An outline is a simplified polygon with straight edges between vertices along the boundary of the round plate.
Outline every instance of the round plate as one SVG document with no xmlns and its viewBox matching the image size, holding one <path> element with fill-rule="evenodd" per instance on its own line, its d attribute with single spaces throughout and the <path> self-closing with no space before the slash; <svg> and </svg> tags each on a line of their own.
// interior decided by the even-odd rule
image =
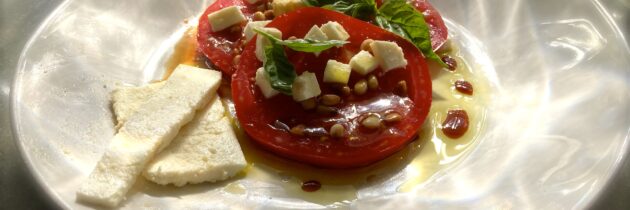
<svg viewBox="0 0 630 210">
<path fill-rule="evenodd" d="M 478 209 L 519 207 L 534 208 L 587 208 L 606 185 L 626 152 L 630 125 L 630 83 L 629 79 L 630 53 L 622 34 L 605 8 L 596 1 L 542 0 L 518 1 L 491 0 L 481 1 L 444 0 L 433 2 L 447 21 L 452 34 L 471 66 L 491 81 L 493 92 L 488 108 L 486 126 L 473 147 L 458 163 L 438 172 L 410 193 L 395 193 L 388 184 L 362 191 L 351 205 L 342 204 L 338 206 L 362 209 L 425 208 L 474 208 Z M 154 0 L 150 1 L 85 1 L 66 1 L 56 9 L 29 41 L 20 59 L 12 95 L 12 109 L 14 130 L 28 165 L 46 191 L 64 208 L 82 209 L 91 207 L 75 202 L 75 191 L 99 159 L 114 131 L 108 95 L 115 86 L 121 84 L 139 85 L 161 77 L 163 60 L 188 25 L 183 21 L 201 13 L 210 2 Z M 271 182 L 247 183 L 246 179 L 243 184 L 255 188 L 254 193 L 234 194 L 224 192 L 218 185 L 206 184 L 177 188 L 138 183 L 123 204 L 123 208 L 136 209 L 145 207 L 178 208 L 250 208 L 262 206 L 272 208 L 319 208 L 324 207 L 307 201 L 290 197 Z"/>
</svg>

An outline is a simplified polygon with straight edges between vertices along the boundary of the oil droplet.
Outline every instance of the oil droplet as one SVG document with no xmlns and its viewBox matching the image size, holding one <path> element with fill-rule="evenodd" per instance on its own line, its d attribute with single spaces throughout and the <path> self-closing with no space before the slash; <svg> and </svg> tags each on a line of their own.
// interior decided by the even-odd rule
<svg viewBox="0 0 630 210">
<path fill-rule="evenodd" d="M 301 187 L 303 191 L 310 192 L 314 192 L 320 189 L 321 187 L 321 183 L 315 180 L 311 180 L 309 181 L 303 182 Z"/>
<path fill-rule="evenodd" d="M 459 138 L 465 134 L 468 129 L 469 125 L 469 119 L 466 110 L 449 110 L 446 118 L 442 126 L 442 130 L 445 135 L 453 139 Z"/>
<path fill-rule="evenodd" d="M 246 189 L 242 184 L 238 183 L 229 183 L 224 189 L 224 191 L 233 194 L 244 194 L 246 193 Z"/>
</svg>

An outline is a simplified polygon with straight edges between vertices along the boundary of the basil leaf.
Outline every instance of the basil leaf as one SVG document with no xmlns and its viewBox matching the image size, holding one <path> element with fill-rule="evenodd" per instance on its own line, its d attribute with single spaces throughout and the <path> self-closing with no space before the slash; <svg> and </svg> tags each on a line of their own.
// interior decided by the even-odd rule
<svg viewBox="0 0 630 210">
<path fill-rule="evenodd" d="M 292 95 L 292 85 L 296 77 L 296 73 L 293 65 L 289 62 L 288 58 L 285 53 L 283 46 L 272 40 L 270 45 L 265 47 L 265 54 L 266 58 L 264 64 L 263 64 L 266 75 L 273 89 L 277 90 L 282 93 L 288 95 Z"/>
<path fill-rule="evenodd" d="M 282 40 L 271 35 L 263 31 L 254 28 L 254 31 L 263 36 L 280 45 L 284 45 L 293 50 L 303 52 L 320 52 L 329 49 L 329 48 L 341 46 L 349 42 L 346 41 L 336 40 L 319 41 L 310 39 Z"/>
<path fill-rule="evenodd" d="M 372 0 L 347 0 L 343 1 L 338 1 L 332 4 L 326 5 L 322 8 L 338 11 L 350 16 L 363 20 L 370 20 L 376 13 L 376 3 Z"/>
<path fill-rule="evenodd" d="M 284 45 L 291 49 L 296 51 L 307 52 L 320 52 L 336 46 L 341 46 L 349 42 L 346 41 L 334 40 L 320 41 L 309 39 L 296 39 L 292 40 L 284 40 L 279 43 L 282 45 Z"/>
<path fill-rule="evenodd" d="M 377 13 L 376 4 L 374 0 L 302 0 L 308 6 L 322 7 L 323 8 L 340 12 L 353 17 L 364 20 L 369 20 Z"/>
<path fill-rule="evenodd" d="M 397 34 L 411 41 L 427 58 L 435 61 L 444 66 L 446 66 L 437 54 L 435 54 L 432 48 L 431 41 L 430 29 L 424 19 L 424 16 L 412 6 L 408 4 L 405 0 L 387 0 L 379 9 L 375 21 L 378 26 Z"/>
</svg>

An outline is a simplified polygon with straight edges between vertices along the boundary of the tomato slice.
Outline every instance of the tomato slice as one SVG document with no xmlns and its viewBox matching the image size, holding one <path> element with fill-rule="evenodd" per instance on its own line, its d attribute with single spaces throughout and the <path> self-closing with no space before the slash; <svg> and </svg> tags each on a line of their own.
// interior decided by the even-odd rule
<svg viewBox="0 0 630 210">
<path fill-rule="evenodd" d="M 201 52 L 217 67 L 223 72 L 228 75 L 231 75 L 236 69 L 232 59 L 239 53 L 242 35 L 242 31 L 231 31 L 228 29 L 216 32 L 212 31 L 207 16 L 211 13 L 226 7 L 235 6 L 239 6 L 246 19 L 251 20 L 253 15 L 257 10 L 258 6 L 266 4 L 266 0 L 261 1 L 254 4 L 249 4 L 241 0 L 217 0 L 210 6 L 209 6 L 199 19 L 198 24 L 198 30 L 197 39 Z"/>
<path fill-rule="evenodd" d="M 329 21 L 337 21 L 350 33 L 349 43 L 340 48 L 333 48 L 323 52 L 318 57 L 312 54 L 287 50 L 287 55 L 294 66 L 298 75 L 305 71 L 316 73 L 323 94 L 338 94 L 337 89 L 322 81 L 323 73 L 327 60 L 332 59 L 346 63 L 352 55 L 360 50 L 360 46 L 364 39 L 395 41 L 403 50 L 408 63 L 407 67 L 393 70 L 384 73 L 378 68 L 373 74 L 378 78 L 379 88 L 362 95 L 342 96 L 342 103 L 333 107 L 338 111 L 332 114 L 319 114 L 314 111 L 306 111 L 289 96 L 280 94 L 266 100 L 254 80 L 256 70 L 263 64 L 255 58 L 255 42 L 250 42 L 245 46 L 237 72 L 232 77 L 232 93 L 238 119 L 242 127 L 249 135 L 254 142 L 278 155 L 317 166 L 332 168 L 346 168 L 363 166 L 380 160 L 403 148 L 412 139 L 427 116 L 431 102 L 431 81 L 425 59 L 413 44 L 394 34 L 370 24 L 334 11 L 312 7 L 308 7 L 276 18 L 266 27 L 274 27 L 283 32 L 283 39 L 293 36 L 303 37 L 312 26 L 324 24 Z M 370 114 L 385 115 L 394 111 L 402 116 L 398 123 L 386 124 L 378 129 L 367 129 L 361 126 L 361 121 Z M 336 123 L 343 125 L 346 131 L 344 138 L 333 138 L 324 134 Z M 301 124 L 309 128 L 310 134 L 303 136 L 292 134 L 287 129 Z M 406 97 L 393 94 L 399 81 L 406 81 L 408 88 Z M 352 85 L 364 77 L 352 72 L 348 85 Z"/>
<path fill-rule="evenodd" d="M 432 47 L 435 50 L 439 49 L 446 41 L 448 37 L 448 30 L 441 16 L 437 10 L 426 0 L 408 0 L 408 2 L 424 15 L 426 21 L 430 28 Z M 376 0 L 378 7 L 382 4 L 383 0 Z"/>
</svg>

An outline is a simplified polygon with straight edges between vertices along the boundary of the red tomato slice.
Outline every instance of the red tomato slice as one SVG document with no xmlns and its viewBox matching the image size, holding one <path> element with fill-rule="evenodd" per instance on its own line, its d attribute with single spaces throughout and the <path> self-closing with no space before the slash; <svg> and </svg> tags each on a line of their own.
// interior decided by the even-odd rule
<svg viewBox="0 0 630 210">
<path fill-rule="evenodd" d="M 277 17 L 266 27 L 274 27 L 283 32 L 283 39 L 293 36 L 303 37 L 312 26 L 324 24 L 329 21 L 338 21 L 350 35 L 349 43 L 340 48 L 333 48 L 325 51 L 317 57 L 311 53 L 295 52 L 287 49 L 288 58 L 294 65 L 299 76 L 305 70 L 316 74 L 323 94 L 337 93 L 335 88 L 322 81 L 323 73 L 327 60 L 332 59 L 347 63 L 351 55 L 358 52 L 364 39 L 385 40 L 396 42 L 404 51 L 408 64 L 405 68 L 395 69 L 384 74 L 379 68 L 373 74 L 379 79 L 379 88 L 362 95 L 343 96 L 341 104 L 334 106 L 337 112 L 333 114 L 319 114 L 314 111 L 306 111 L 289 96 L 280 94 L 266 100 L 254 80 L 256 70 L 263 64 L 255 58 L 255 42 L 250 42 L 245 46 L 237 72 L 232 77 L 232 94 L 239 122 L 242 127 L 256 143 L 278 155 L 317 166 L 333 168 L 346 168 L 363 166 L 380 160 L 403 148 L 407 143 L 411 141 L 428 114 L 431 102 L 431 81 L 424 57 L 411 43 L 394 34 L 370 24 L 334 11 L 312 7 L 308 7 Z M 398 112 L 402 117 L 401 121 L 391 124 L 387 124 L 379 129 L 371 130 L 361 127 L 360 122 L 370 113 L 384 115 L 391 112 Z M 326 132 L 335 123 L 342 124 L 346 130 L 345 137 L 337 138 L 317 136 L 319 132 Z M 301 136 L 289 133 L 288 128 L 300 124 L 312 129 L 311 135 Z M 408 88 L 407 96 L 403 97 L 393 93 L 399 81 L 406 81 Z M 351 86 L 359 80 L 367 77 L 352 73 L 349 83 Z"/>
<path fill-rule="evenodd" d="M 430 28 L 431 40 L 433 49 L 436 50 L 444 44 L 448 37 L 448 30 L 444 23 L 443 19 L 437 10 L 426 0 L 409 0 L 408 2 L 424 15 L 426 21 Z M 378 6 L 381 6 L 383 0 L 376 0 Z"/>
<path fill-rule="evenodd" d="M 246 3 L 242 0 L 217 0 L 210 6 L 209 6 L 199 19 L 197 39 L 199 47 L 204 55 L 217 67 L 223 72 L 228 75 L 231 75 L 236 69 L 233 63 L 234 57 L 238 54 L 240 49 L 239 45 L 241 41 L 242 35 L 241 31 L 232 32 L 230 29 L 225 29 L 217 32 L 213 32 L 209 23 L 207 16 L 211 13 L 230 6 L 239 6 L 242 12 L 248 20 L 252 19 L 253 14 L 257 11 L 256 7 L 263 4 L 266 4 L 267 0 L 261 1 L 254 5 Z"/>
</svg>

